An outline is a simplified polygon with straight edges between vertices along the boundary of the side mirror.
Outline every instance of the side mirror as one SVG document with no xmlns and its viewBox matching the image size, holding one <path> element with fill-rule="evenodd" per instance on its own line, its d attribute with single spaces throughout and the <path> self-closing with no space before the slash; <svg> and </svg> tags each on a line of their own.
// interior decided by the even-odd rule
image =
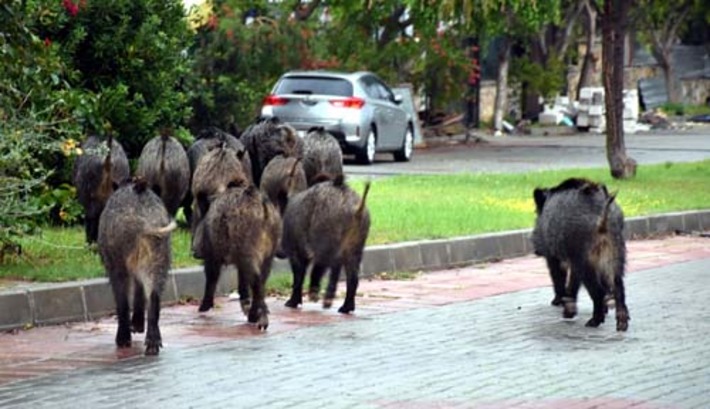
<svg viewBox="0 0 710 409">
<path fill-rule="evenodd" d="M 396 104 L 401 104 L 403 100 L 403 97 L 399 94 L 394 94 L 393 98 L 393 102 Z"/>
</svg>

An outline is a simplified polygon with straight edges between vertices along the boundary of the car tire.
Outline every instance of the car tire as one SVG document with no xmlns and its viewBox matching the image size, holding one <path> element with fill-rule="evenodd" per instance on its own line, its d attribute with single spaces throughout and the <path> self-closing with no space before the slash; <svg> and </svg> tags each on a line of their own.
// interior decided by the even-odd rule
<svg viewBox="0 0 710 409">
<path fill-rule="evenodd" d="M 414 137 L 412 127 L 408 126 L 407 130 L 404 136 L 401 148 L 393 153 L 394 160 L 398 162 L 405 162 L 410 161 L 413 151 L 414 141 Z"/>
<path fill-rule="evenodd" d="M 377 137 L 376 132 L 374 127 L 372 127 L 367 137 L 365 145 L 356 155 L 358 162 L 365 165 L 369 165 L 373 163 L 375 158 L 376 150 L 376 145 Z"/>
</svg>

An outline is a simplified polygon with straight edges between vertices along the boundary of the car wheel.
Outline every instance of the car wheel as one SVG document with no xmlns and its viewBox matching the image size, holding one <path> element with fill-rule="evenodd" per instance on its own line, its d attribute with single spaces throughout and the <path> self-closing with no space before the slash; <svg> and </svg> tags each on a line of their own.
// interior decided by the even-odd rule
<svg viewBox="0 0 710 409">
<path fill-rule="evenodd" d="M 409 125 L 404 136 L 401 148 L 394 152 L 394 157 L 395 161 L 402 162 L 406 162 L 410 160 L 412 156 L 413 150 L 414 139 L 412 129 Z"/>
<path fill-rule="evenodd" d="M 357 158 L 360 163 L 368 165 L 373 163 L 375 158 L 376 150 L 376 142 L 377 138 L 376 133 L 374 128 L 371 128 L 370 132 L 367 137 L 366 144 L 357 155 Z"/>
</svg>

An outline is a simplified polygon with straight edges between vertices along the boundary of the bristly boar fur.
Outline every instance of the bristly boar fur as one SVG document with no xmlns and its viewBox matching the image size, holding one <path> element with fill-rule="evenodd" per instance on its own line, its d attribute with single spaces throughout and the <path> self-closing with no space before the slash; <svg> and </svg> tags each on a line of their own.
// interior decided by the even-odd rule
<svg viewBox="0 0 710 409">
<path fill-rule="evenodd" d="M 344 175 L 339 175 L 333 181 L 318 183 L 290 199 L 284 217 L 283 225 L 282 248 L 290 263 L 293 273 L 293 287 L 290 299 L 286 302 L 286 306 L 295 308 L 302 303 L 302 289 L 307 267 L 312 264 L 309 294 L 311 300 L 318 301 L 321 279 L 326 270 L 331 269 L 323 303 L 324 308 L 328 308 L 332 305 L 341 269 L 345 269 L 347 281 L 345 301 L 338 312 L 349 313 L 355 310 L 355 296 L 358 285 L 360 265 L 370 226 L 370 216 L 365 204 L 370 185 L 366 184 L 362 198 L 344 183 Z"/>
<path fill-rule="evenodd" d="M 161 199 L 151 190 L 147 188 L 147 181 L 136 178 L 122 185 L 109 199 L 100 219 L 98 242 L 100 254 L 113 290 L 118 320 L 118 328 L 115 340 L 117 347 L 129 347 L 131 343 L 131 332 L 143 333 L 145 326 L 145 307 L 147 295 L 147 331 L 145 341 L 145 355 L 157 355 L 162 345 L 162 339 L 158 324 L 160 311 L 160 300 L 167 278 L 171 262 L 170 235 L 177 225 L 171 219 Z M 133 314 L 130 322 L 129 292 L 133 291 Z"/>
<path fill-rule="evenodd" d="M 310 129 L 304 138 L 303 166 L 309 187 L 315 184 L 316 176 L 320 174 L 328 174 L 332 179 L 343 173 L 343 161 L 341 148 L 337 140 L 328 132 L 322 127 L 316 127 Z"/>
<path fill-rule="evenodd" d="M 203 236 L 199 231 L 202 227 L 202 218 L 206 215 L 212 201 L 230 187 L 235 186 L 245 187 L 251 184 L 242 166 L 241 157 L 245 151 L 237 152 L 230 148 L 224 142 L 201 157 L 193 176 L 192 185 L 192 194 L 194 198 L 192 228 L 192 236 L 193 240 L 192 249 L 195 257 L 201 258 L 202 250 L 201 240 Z"/>
<path fill-rule="evenodd" d="M 91 136 L 82 144 L 83 154 L 76 159 L 73 169 L 73 183 L 77 190 L 78 201 L 84 207 L 84 218 L 86 241 L 90 244 L 96 242 L 98 235 L 99 218 L 107 202 L 115 187 L 130 176 L 130 172 L 128 160 L 121 144 L 109 135 L 108 141 L 104 142 L 98 136 Z"/>
<path fill-rule="evenodd" d="M 206 311 L 214 307 L 214 296 L 222 266 L 235 265 L 238 272 L 238 290 L 243 311 L 247 316 L 249 322 L 256 323 L 259 329 L 266 329 L 268 325 L 268 310 L 265 300 L 265 287 L 281 233 L 281 219 L 276 209 L 255 186 L 231 186 L 214 200 L 205 216 L 203 233 L 204 265 L 206 280 L 205 293 L 198 311 Z"/>
<path fill-rule="evenodd" d="M 585 179 L 571 178 L 552 188 L 534 190 L 533 195 L 535 201 L 537 217 L 532 239 L 536 254 L 545 257 L 555 289 L 554 305 L 564 303 L 563 317 L 572 318 L 577 314 L 576 299 L 580 284 L 584 284 L 594 303 L 593 315 L 586 325 L 594 328 L 604 322 L 606 313 L 605 296 L 608 292 L 613 295 L 616 307 L 617 331 L 627 331 L 629 316 L 625 300 L 625 292 L 623 280 L 626 258 L 626 250 L 623 232 L 624 226 L 624 215 L 615 200 L 615 194 L 609 194 L 606 186 Z"/>
<path fill-rule="evenodd" d="M 248 127 L 243 133 L 240 138 L 250 155 L 252 166 L 252 173 L 254 184 L 260 186 L 263 171 L 270 160 L 279 155 L 286 157 L 290 157 L 303 158 L 303 142 L 294 129 L 290 125 L 282 123 L 276 118 L 270 118 L 268 119 L 262 119 Z"/>
<path fill-rule="evenodd" d="M 227 133 L 216 127 L 212 126 L 204 129 L 199 132 L 196 139 L 187 151 L 190 170 L 190 178 L 188 191 L 183 202 L 184 211 L 188 224 L 192 226 L 192 211 L 193 199 L 191 187 L 194 174 L 200 159 L 209 151 L 223 144 L 238 153 L 241 152 L 241 158 L 242 168 L 249 182 L 253 182 L 252 171 L 252 167 L 249 155 L 244 146 L 234 135 Z"/>
<path fill-rule="evenodd" d="M 278 155 L 269 161 L 263 173 L 260 187 L 272 203 L 277 206 L 280 214 L 283 215 L 289 198 L 307 188 L 306 176 L 300 159 L 291 157 L 285 157 Z"/>
<path fill-rule="evenodd" d="M 146 179 L 150 188 L 162 199 L 171 217 L 174 217 L 190 187 L 190 171 L 188 158 L 185 149 L 174 137 L 165 134 L 153 138 L 145 145 L 138 160 L 136 175 Z"/>
</svg>

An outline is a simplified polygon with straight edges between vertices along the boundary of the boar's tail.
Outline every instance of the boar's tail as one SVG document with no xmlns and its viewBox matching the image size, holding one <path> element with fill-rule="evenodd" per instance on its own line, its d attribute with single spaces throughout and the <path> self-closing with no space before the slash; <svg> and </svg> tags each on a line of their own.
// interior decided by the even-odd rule
<svg viewBox="0 0 710 409">
<path fill-rule="evenodd" d="M 113 137 L 112 133 L 109 133 L 108 138 L 108 151 L 107 155 L 104 160 L 103 164 L 102 175 L 99 187 L 98 193 L 98 197 L 103 201 L 107 200 L 113 191 L 112 163 L 111 161 L 112 153 Z"/>
<path fill-rule="evenodd" d="M 164 175 L 165 173 L 165 158 L 166 154 L 167 144 L 169 140 L 169 136 L 166 132 L 161 134 L 160 160 L 160 165 L 159 169 L 160 175 Z"/>
<path fill-rule="evenodd" d="M 371 186 L 371 182 L 369 180 L 365 185 L 364 190 L 360 204 L 357 209 L 355 214 L 358 219 L 361 217 L 364 211 L 367 197 Z"/>
<path fill-rule="evenodd" d="M 151 230 L 145 231 L 144 235 L 148 236 L 161 237 L 167 236 L 169 234 L 174 230 L 177 228 L 177 224 L 174 220 L 170 220 L 172 221 L 167 225 L 166 226 Z"/>
<path fill-rule="evenodd" d="M 603 210 L 598 222 L 597 229 L 599 233 L 606 233 L 608 230 L 608 219 L 611 205 L 614 201 L 618 192 L 614 192 L 608 196 L 605 203 Z"/>
<path fill-rule="evenodd" d="M 288 180 L 288 191 L 290 192 L 293 188 L 295 184 L 295 176 L 294 178 L 297 168 L 298 164 L 301 162 L 301 158 L 296 158 L 289 173 Z"/>
<path fill-rule="evenodd" d="M 301 158 L 296 158 L 289 173 L 289 178 L 293 178 L 295 174 L 297 167 L 297 165 L 301 162 Z"/>
</svg>

